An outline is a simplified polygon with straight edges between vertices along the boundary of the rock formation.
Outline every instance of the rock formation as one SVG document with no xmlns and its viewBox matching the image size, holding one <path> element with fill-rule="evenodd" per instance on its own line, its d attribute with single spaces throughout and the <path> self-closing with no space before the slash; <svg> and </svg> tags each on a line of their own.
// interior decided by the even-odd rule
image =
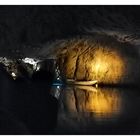
<svg viewBox="0 0 140 140">
<path fill-rule="evenodd" d="M 127 43 L 122 43 L 117 41 L 113 38 L 108 36 L 102 35 L 95 35 L 97 36 L 79 38 L 66 40 L 62 43 L 59 44 L 59 47 L 54 48 L 54 54 L 57 57 L 60 68 L 63 72 L 67 79 L 73 79 L 78 81 L 82 81 L 97 80 L 99 84 L 100 83 L 107 84 L 136 84 L 140 78 L 140 74 L 139 69 L 140 69 L 139 62 L 139 55 L 137 49 L 133 46 Z"/>
</svg>

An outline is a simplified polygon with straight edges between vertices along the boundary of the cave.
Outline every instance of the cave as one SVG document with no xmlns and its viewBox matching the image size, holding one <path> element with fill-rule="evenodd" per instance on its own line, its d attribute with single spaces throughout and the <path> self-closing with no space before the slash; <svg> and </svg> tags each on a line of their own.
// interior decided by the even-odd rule
<svg viewBox="0 0 140 140">
<path fill-rule="evenodd" d="M 0 135 L 66 135 L 70 134 L 91 135 L 134 134 L 140 134 L 140 113 L 139 109 L 140 103 L 140 60 L 140 29 L 139 18 L 140 6 L 103 6 L 92 5 L 74 6 L 42 5 L 1 5 L 0 8 L 0 86 Z"/>
</svg>

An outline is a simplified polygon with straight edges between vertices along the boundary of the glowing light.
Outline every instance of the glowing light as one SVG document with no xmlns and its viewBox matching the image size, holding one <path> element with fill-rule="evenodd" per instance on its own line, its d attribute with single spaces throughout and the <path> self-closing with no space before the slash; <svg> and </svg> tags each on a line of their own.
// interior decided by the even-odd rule
<svg viewBox="0 0 140 140">
<path fill-rule="evenodd" d="M 109 48 L 105 48 L 104 51 L 101 47 L 101 49 L 96 50 L 94 54 L 94 58 L 91 62 L 90 60 L 88 65 L 89 67 L 89 69 L 88 70 L 90 79 L 94 79 L 98 80 L 99 84 L 101 82 L 107 84 L 115 84 L 120 83 L 123 78 L 124 78 L 125 72 L 125 62 L 118 52 L 117 50 L 110 50 Z"/>
<path fill-rule="evenodd" d="M 57 86 L 57 89 L 60 89 L 60 86 Z"/>
<path fill-rule="evenodd" d="M 11 74 L 14 80 L 16 79 L 16 75 L 13 71 Z"/>
<path fill-rule="evenodd" d="M 36 71 L 39 71 L 40 69 L 40 65 L 37 65 L 36 67 Z"/>
<path fill-rule="evenodd" d="M 98 84 L 95 84 L 95 87 L 98 88 Z"/>
</svg>

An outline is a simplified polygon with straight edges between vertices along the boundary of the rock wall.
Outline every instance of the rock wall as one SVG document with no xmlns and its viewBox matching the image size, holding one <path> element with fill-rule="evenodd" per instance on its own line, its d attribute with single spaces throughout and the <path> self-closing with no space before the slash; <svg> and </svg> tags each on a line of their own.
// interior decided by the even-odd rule
<svg viewBox="0 0 140 140">
<path fill-rule="evenodd" d="M 96 80 L 100 83 L 107 84 L 137 84 L 140 78 L 140 74 L 139 69 L 140 69 L 139 62 L 139 55 L 136 47 L 126 43 L 121 43 L 117 41 L 113 38 L 105 35 L 96 35 L 96 36 L 71 39 L 59 44 L 59 45 L 60 46 L 55 49 L 54 54 L 57 57 L 60 68 L 68 79 L 81 80 L 87 81 L 90 80 Z"/>
</svg>

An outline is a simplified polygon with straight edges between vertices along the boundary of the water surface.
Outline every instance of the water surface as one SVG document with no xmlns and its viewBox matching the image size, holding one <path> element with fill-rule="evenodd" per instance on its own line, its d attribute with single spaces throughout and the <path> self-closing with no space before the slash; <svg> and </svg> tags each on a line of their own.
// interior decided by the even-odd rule
<svg viewBox="0 0 140 140">
<path fill-rule="evenodd" d="M 59 103 L 59 108 L 57 120 L 57 125 L 55 129 L 55 134 L 140 134 L 140 109 L 139 111 L 140 103 L 140 92 L 138 89 L 120 88 L 97 88 L 90 86 L 70 86 L 60 89 L 58 86 L 54 96 L 58 99 Z M 59 94 L 59 90 L 60 92 L 61 90 L 61 94 Z"/>
</svg>

